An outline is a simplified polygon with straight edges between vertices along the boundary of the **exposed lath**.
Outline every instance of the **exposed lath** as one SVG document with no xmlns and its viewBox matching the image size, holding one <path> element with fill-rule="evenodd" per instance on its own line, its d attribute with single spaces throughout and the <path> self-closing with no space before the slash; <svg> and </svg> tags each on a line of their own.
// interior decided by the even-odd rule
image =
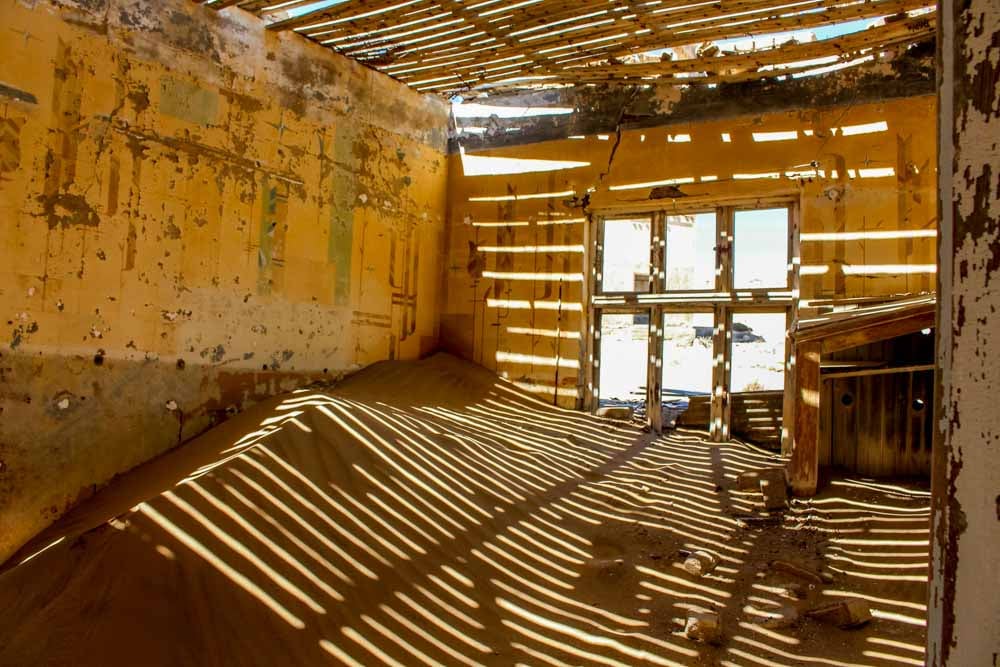
<svg viewBox="0 0 1000 667">
<path fill-rule="evenodd" d="M 634 84 L 649 81 L 683 84 L 736 81 L 792 75 L 816 67 L 816 60 L 842 64 L 871 60 L 933 37 L 936 22 L 931 0 L 435 0 L 351 0 L 331 5 L 314 0 L 193 0 L 216 9 L 236 7 L 262 15 L 271 30 L 291 30 L 424 91 L 451 94 L 468 90 L 614 82 Z M 718 40 L 743 38 L 884 17 L 884 24 L 832 38 L 805 42 L 790 41 L 775 47 L 739 52 L 708 45 Z M 639 56 L 657 49 L 679 49 L 692 55 L 685 58 Z"/>
</svg>

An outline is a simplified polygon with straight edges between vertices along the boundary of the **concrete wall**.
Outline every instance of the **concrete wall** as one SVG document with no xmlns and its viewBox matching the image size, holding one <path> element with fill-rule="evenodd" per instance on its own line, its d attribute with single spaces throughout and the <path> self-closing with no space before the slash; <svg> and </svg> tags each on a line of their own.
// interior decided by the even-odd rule
<svg viewBox="0 0 1000 667">
<path fill-rule="evenodd" d="M 477 164 L 477 168 L 530 172 L 472 176 L 465 173 L 461 156 L 452 156 L 449 188 L 448 253 L 442 338 L 452 350 L 501 373 L 542 395 L 572 407 L 578 395 L 581 373 L 579 338 L 554 337 L 551 332 L 581 332 L 584 325 L 582 300 L 583 254 L 578 250 L 525 252 L 536 246 L 578 246 L 585 243 L 582 200 L 586 194 L 590 208 L 648 199 L 651 188 L 640 184 L 680 178 L 681 197 L 753 197 L 781 193 L 800 197 L 802 212 L 802 263 L 801 296 L 804 301 L 933 291 L 936 241 L 935 172 L 935 99 L 929 95 L 867 104 L 748 115 L 713 121 L 674 123 L 668 126 L 622 131 L 620 139 L 613 133 L 476 151 L 475 155 L 509 159 Z M 795 139 L 755 142 L 754 133 L 797 132 Z M 540 172 L 555 165 L 511 160 L 579 161 L 585 165 Z M 884 123 L 882 130 L 845 135 L 842 128 Z M 484 279 L 483 270 L 522 275 L 521 279 Z M 481 246 L 508 246 L 522 250 L 516 253 L 478 251 Z M 916 229 L 925 236 L 898 234 Z M 563 274 L 549 279 L 537 274 Z"/>
<path fill-rule="evenodd" d="M 995 0 L 943 1 L 940 10 L 940 200 L 941 233 L 940 238 L 937 433 L 934 441 L 931 569 L 928 626 L 928 666 L 1000 665 L 1000 610 L 998 558 L 1000 551 L 1000 413 L 996 407 L 1000 386 L 1000 365 L 996 356 L 1000 343 L 1000 69 L 1000 5 Z"/>
<path fill-rule="evenodd" d="M 0 277 L 0 563 L 18 545 L 108 479 L 176 445 L 254 400 L 389 358 L 415 358 L 437 346 L 438 281 L 445 207 L 447 107 L 291 34 L 268 34 L 257 19 L 236 9 L 217 13 L 185 0 L 0 0 Z"/>
</svg>

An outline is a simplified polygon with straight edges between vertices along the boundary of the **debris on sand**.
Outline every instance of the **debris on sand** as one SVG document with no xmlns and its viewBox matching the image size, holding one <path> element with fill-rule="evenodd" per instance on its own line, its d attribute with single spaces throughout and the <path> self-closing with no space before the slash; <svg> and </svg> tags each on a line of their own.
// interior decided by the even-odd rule
<svg viewBox="0 0 1000 667">
<path fill-rule="evenodd" d="M 806 614 L 811 618 L 846 629 L 861 627 L 871 621 L 872 617 L 870 609 L 867 603 L 861 599 L 853 598 L 854 599 L 843 600 L 812 609 Z"/>
</svg>

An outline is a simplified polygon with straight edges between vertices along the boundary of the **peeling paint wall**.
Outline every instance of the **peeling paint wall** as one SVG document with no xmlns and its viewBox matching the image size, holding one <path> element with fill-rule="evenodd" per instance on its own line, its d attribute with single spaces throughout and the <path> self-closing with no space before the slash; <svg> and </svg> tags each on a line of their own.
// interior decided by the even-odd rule
<svg viewBox="0 0 1000 667">
<path fill-rule="evenodd" d="M 180 443 L 255 400 L 389 358 L 414 358 L 437 347 L 438 280 L 446 198 L 447 106 L 291 34 L 268 34 L 257 19 L 241 11 L 214 12 L 183 0 L 0 0 L 4 37 L 0 42 L 0 479 L 0 562 L 28 538 L 108 479 Z"/>
<path fill-rule="evenodd" d="M 586 165 L 538 172 L 556 165 L 480 160 L 477 169 L 508 169 L 511 173 L 466 175 L 461 155 L 451 156 L 445 302 L 442 318 L 442 339 L 451 350 L 486 366 L 563 405 L 573 406 L 579 397 L 582 380 L 581 342 L 586 310 L 583 300 L 585 197 L 590 208 L 648 200 L 654 183 L 675 184 L 678 199 L 787 195 L 800 198 L 802 215 L 801 298 L 808 301 L 933 291 L 936 247 L 935 168 L 935 99 L 930 95 L 872 103 L 759 114 L 622 131 L 572 138 L 476 151 L 474 156 L 523 160 L 576 161 Z M 514 247 L 520 252 L 479 251 L 483 247 Z M 520 275 L 499 279 L 484 277 L 484 271 Z M 784 140 L 762 140 L 767 133 L 789 133 Z M 551 251 L 545 246 L 577 247 Z"/>
<path fill-rule="evenodd" d="M 996 360 L 1000 342 L 1000 5 L 994 0 L 944 1 L 940 10 L 939 142 L 941 235 L 940 240 L 937 433 L 934 441 L 932 528 L 927 664 L 933 666 L 1000 665 L 1000 609 L 998 559 L 1000 548 L 1000 418 L 996 406 L 1000 388 L 1000 363 Z"/>
</svg>

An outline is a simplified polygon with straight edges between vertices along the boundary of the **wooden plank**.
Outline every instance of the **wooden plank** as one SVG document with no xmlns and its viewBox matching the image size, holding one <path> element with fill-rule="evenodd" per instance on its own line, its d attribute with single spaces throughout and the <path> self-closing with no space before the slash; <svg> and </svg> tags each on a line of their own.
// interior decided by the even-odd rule
<svg viewBox="0 0 1000 667">
<path fill-rule="evenodd" d="M 662 336 L 663 314 L 659 308 L 654 307 L 649 310 L 648 334 L 647 385 L 646 403 L 647 421 L 651 432 L 659 434 L 663 432 L 662 407 Z"/>
<path fill-rule="evenodd" d="M 817 492 L 818 482 L 819 416 L 821 384 L 819 367 L 821 355 L 821 344 L 814 342 L 807 342 L 796 345 L 796 376 L 797 393 L 796 410 L 793 435 L 793 447 L 789 470 L 790 483 L 793 493 L 798 496 L 812 496 Z"/>
<path fill-rule="evenodd" d="M 823 380 L 832 379 L 871 376 L 886 375 L 902 373 L 910 373 L 918 371 L 932 371 L 936 368 L 935 364 L 919 364 L 905 366 L 869 369 L 854 371 L 850 371 L 822 374 Z"/>
</svg>

